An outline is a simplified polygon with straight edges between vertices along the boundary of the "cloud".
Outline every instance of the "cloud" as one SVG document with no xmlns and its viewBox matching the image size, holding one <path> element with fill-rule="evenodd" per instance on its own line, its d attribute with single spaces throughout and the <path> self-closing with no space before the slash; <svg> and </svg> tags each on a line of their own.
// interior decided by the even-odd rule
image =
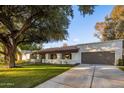
<svg viewBox="0 0 124 93">
<path fill-rule="evenodd" d="M 68 41 L 66 40 L 61 41 L 64 43 L 68 43 Z"/>
<path fill-rule="evenodd" d="M 81 41 L 77 38 L 76 38 L 72 40 L 74 41 L 73 42 L 77 44 L 78 43 Z"/>
</svg>

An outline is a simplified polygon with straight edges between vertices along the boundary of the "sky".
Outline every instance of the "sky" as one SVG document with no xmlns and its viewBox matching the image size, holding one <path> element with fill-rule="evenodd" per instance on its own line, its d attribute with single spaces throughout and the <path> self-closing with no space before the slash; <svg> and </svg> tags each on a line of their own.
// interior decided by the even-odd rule
<svg viewBox="0 0 124 93">
<path fill-rule="evenodd" d="M 74 13 L 74 17 L 75 18 L 71 19 L 71 22 L 68 29 L 69 36 L 67 40 L 65 42 L 65 40 L 57 42 L 49 43 L 43 45 L 44 48 L 59 47 L 63 46 L 63 43 L 67 43 L 67 45 L 73 45 L 86 43 L 99 42 L 101 41 L 96 37 L 94 35 L 96 31 L 95 29 L 95 25 L 97 22 L 101 22 L 104 21 L 105 16 L 110 14 L 114 6 L 108 5 L 99 5 L 101 6 L 96 6 L 94 13 L 91 15 L 85 15 L 87 16 L 83 17 L 78 10 L 78 7 L 77 6 L 73 6 Z"/>
</svg>

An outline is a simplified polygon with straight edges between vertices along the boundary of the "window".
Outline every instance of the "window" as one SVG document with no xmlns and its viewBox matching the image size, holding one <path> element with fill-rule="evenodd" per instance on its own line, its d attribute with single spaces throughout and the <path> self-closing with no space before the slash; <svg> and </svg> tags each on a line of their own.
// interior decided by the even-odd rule
<svg viewBox="0 0 124 93">
<path fill-rule="evenodd" d="M 45 59 L 45 57 L 46 59 L 45 54 L 41 54 L 43 55 L 40 55 L 41 59 Z"/>
<path fill-rule="evenodd" d="M 50 57 L 50 59 L 57 59 L 57 55 L 55 54 L 51 54 Z"/>
<path fill-rule="evenodd" d="M 62 55 L 62 59 L 72 59 L 72 54 L 70 53 L 63 53 Z"/>
<path fill-rule="evenodd" d="M 37 59 L 37 55 L 35 54 L 31 54 L 30 57 L 30 59 Z"/>
</svg>

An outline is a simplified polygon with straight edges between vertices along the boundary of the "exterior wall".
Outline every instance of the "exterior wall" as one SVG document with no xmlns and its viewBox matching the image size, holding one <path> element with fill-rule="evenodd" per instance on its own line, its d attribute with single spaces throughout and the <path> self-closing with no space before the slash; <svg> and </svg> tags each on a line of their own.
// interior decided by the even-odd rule
<svg viewBox="0 0 124 93">
<path fill-rule="evenodd" d="M 59 64 L 72 64 L 81 63 L 76 59 L 77 57 L 77 53 L 72 53 L 72 59 L 62 59 L 62 54 L 61 53 L 57 53 L 57 59 L 49 59 L 48 55 L 49 56 L 48 52 L 45 56 L 46 56 L 46 59 L 42 59 L 42 62 L 45 63 Z"/>
<path fill-rule="evenodd" d="M 30 54 L 22 54 L 22 60 L 26 60 L 30 59 Z"/>
<path fill-rule="evenodd" d="M 21 56 L 22 60 L 29 60 L 30 58 L 30 54 L 31 56 L 32 51 L 26 50 L 22 50 L 21 52 L 22 58 Z"/>
<path fill-rule="evenodd" d="M 76 63 L 74 64 L 79 63 L 81 62 L 79 58 L 79 52 L 77 53 L 72 53 L 72 57 L 73 63 Z"/>
<path fill-rule="evenodd" d="M 79 62 L 81 62 L 81 53 L 84 52 L 90 52 L 105 51 L 114 51 L 115 53 L 115 66 L 117 63 L 118 59 L 121 59 L 122 57 L 122 49 L 123 51 L 122 44 L 122 40 L 111 40 L 113 41 L 108 41 L 104 42 L 94 43 L 84 44 L 78 45 L 79 51 L 77 54 L 76 60 L 77 59 L 79 59 Z"/>
</svg>

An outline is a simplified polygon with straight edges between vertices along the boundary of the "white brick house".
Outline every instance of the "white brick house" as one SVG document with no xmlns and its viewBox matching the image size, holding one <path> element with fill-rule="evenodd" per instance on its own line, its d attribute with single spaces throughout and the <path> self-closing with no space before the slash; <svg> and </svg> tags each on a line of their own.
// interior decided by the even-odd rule
<svg viewBox="0 0 124 93">
<path fill-rule="evenodd" d="M 72 46 L 58 47 L 54 48 L 50 48 L 44 49 L 33 53 L 38 55 L 37 59 L 34 61 L 41 61 L 41 59 L 43 63 L 47 63 L 62 64 L 74 64 L 78 63 L 83 64 L 101 64 L 116 65 L 118 60 L 118 59 L 122 59 L 123 51 L 123 40 L 113 40 L 109 41 L 93 43 L 83 44 L 79 44 Z"/>
</svg>

